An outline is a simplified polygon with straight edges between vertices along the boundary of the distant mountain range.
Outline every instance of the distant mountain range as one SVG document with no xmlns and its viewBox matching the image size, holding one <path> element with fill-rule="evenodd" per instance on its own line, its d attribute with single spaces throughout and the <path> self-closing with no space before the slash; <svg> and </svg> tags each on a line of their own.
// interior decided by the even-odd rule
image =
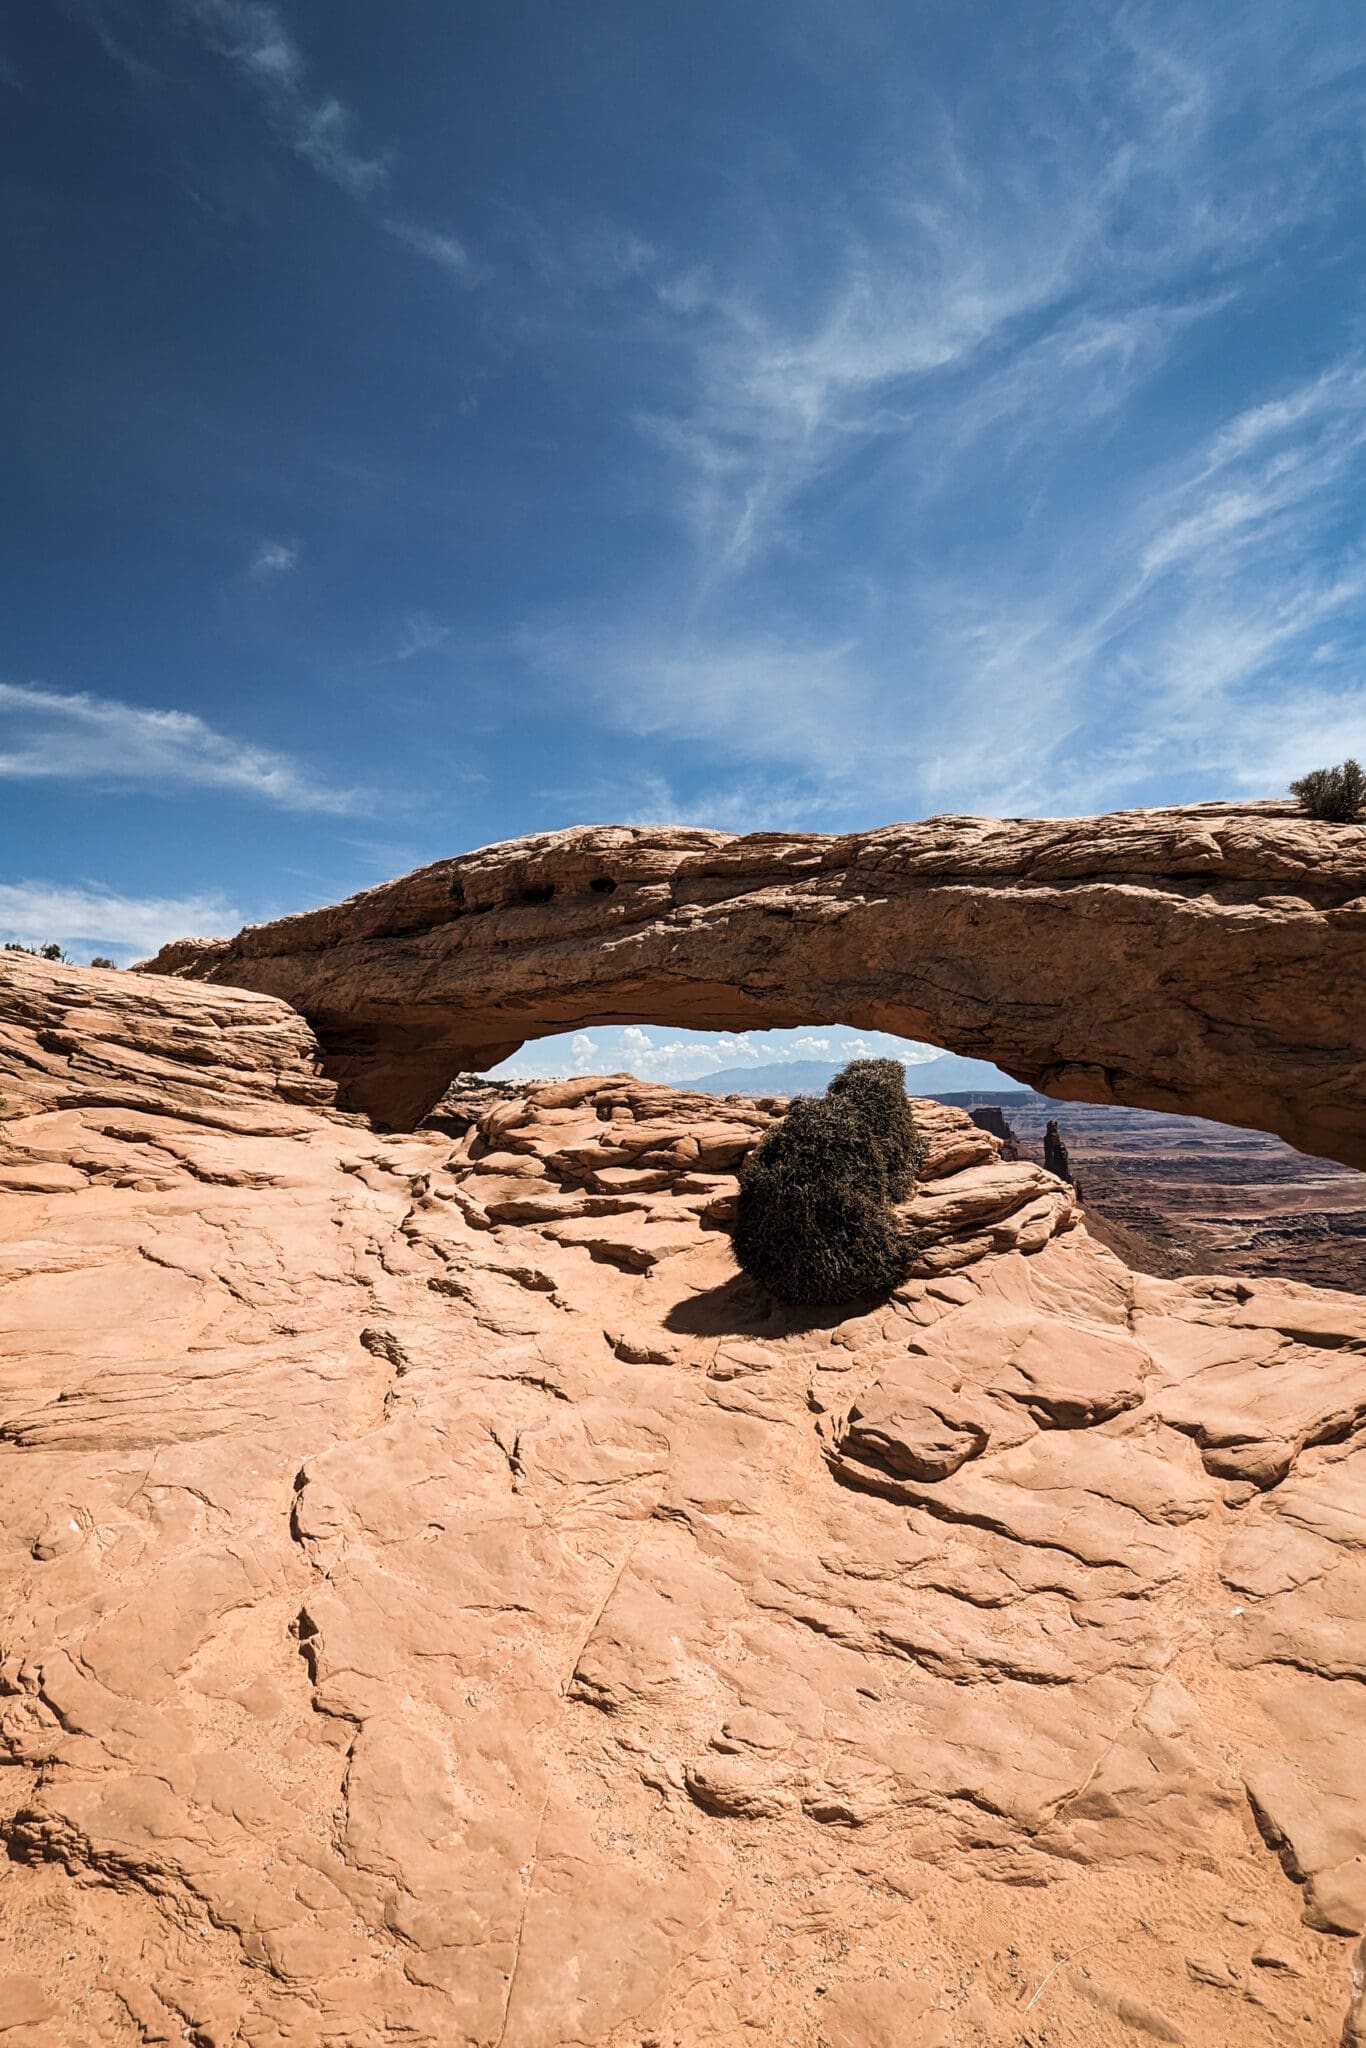
<svg viewBox="0 0 1366 2048">
<path fill-rule="evenodd" d="M 688 1089 L 719 1094 L 776 1095 L 820 1095 L 846 1062 L 797 1061 L 744 1068 L 731 1068 L 679 1084 Z M 1029 1092 L 989 1062 L 947 1053 L 927 1062 L 905 1066 L 909 1094 L 931 1096 L 977 1090 Z"/>
</svg>

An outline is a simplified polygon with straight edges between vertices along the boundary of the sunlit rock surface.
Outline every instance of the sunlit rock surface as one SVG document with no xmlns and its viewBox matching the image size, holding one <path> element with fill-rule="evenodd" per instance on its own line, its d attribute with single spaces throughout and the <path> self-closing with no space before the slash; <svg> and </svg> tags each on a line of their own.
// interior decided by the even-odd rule
<svg viewBox="0 0 1366 2048">
<path fill-rule="evenodd" d="M 174 2042 L 351 2048 L 399 2042 L 515 2048 L 1067 2044 L 1336 2042 L 1353 2001 L 1352 1951 L 1366 1919 L 1366 1302 L 1281 1283 L 1134 1277 L 1089 1238 L 1071 1192 L 947 1107 L 921 1105 L 930 1158 L 911 1212 L 926 1241 L 916 1273 L 891 1301 L 805 1322 L 773 1311 L 734 1270 L 726 1232 L 739 1164 L 774 1112 L 609 1076 L 539 1088 L 450 1127 L 387 1138 L 338 1112 L 301 1019 L 266 996 L 0 956 L 0 1313 L 6 1362 L 0 1410 L 0 1829 L 0 2026 L 5 2048 Z"/>
</svg>

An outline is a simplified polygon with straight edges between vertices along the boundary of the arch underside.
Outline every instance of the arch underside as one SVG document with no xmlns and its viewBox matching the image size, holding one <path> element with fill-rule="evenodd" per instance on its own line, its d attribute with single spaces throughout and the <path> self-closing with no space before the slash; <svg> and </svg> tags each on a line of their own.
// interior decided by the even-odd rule
<svg viewBox="0 0 1366 2048">
<path fill-rule="evenodd" d="M 594 1026 L 631 1023 L 734 1031 L 835 1023 L 890 1032 L 993 1062 L 1020 1082 L 1058 1097 L 1194 1114 L 1272 1131 L 1304 1150 L 1366 1167 L 1366 829 L 1317 825 L 1277 805 L 1138 812 L 1068 821 L 935 820 L 842 838 L 603 827 L 514 841 L 431 866 L 342 903 L 219 940 L 167 947 L 150 968 L 261 990 L 288 1000 L 310 1020 L 330 1072 L 352 1106 L 393 1127 L 409 1127 L 432 1107 L 457 1071 L 487 1069 L 537 1037 Z"/>
</svg>

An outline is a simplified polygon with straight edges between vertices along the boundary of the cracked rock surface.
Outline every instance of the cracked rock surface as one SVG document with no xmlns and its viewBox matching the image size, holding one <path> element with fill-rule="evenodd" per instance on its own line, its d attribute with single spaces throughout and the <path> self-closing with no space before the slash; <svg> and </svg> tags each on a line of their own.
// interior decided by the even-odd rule
<svg viewBox="0 0 1366 2048">
<path fill-rule="evenodd" d="M 1366 1302 L 1283 1283 L 1135 1277 L 1089 1238 L 1071 1193 L 947 1107 L 919 1105 L 930 1154 L 911 1212 L 927 1239 L 917 1271 L 890 1301 L 808 1321 L 775 1311 L 735 1272 L 726 1231 L 738 1166 L 774 1111 L 605 1076 L 540 1087 L 486 1109 L 471 1127 L 384 1137 L 337 1110 L 306 1027 L 281 1002 L 223 987 L 70 968 L 0 955 L 0 1342 L 0 1833 L 0 2038 L 8 2048 L 175 2042 L 261 2048 L 646 2048 L 901 2046 L 1123 2048 L 1151 2039 L 1244 2048 L 1362 2038 L 1359 1938 L 1366 1921 Z"/>
<path fill-rule="evenodd" d="M 242 931 L 235 939 L 187 940 L 166 947 L 149 968 L 282 996 L 307 1017 L 350 1104 L 398 1128 L 419 1122 L 460 1069 L 490 1067 L 529 1039 L 599 1021 L 736 1029 L 837 1022 L 900 1033 L 990 1060 L 1053 1097 L 1193 1114 L 1276 1133 L 1304 1151 L 1366 1168 L 1366 1004 L 1366 826 L 1316 824 L 1286 802 L 1141 810 L 1064 821 L 941 817 L 844 836 L 594 826 L 512 841 L 431 865 L 338 904 Z"/>
</svg>

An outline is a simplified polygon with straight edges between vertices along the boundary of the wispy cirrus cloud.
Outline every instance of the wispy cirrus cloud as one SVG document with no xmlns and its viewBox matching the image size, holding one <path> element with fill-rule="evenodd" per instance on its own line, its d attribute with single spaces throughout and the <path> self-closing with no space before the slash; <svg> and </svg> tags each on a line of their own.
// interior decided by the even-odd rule
<svg viewBox="0 0 1366 2048">
<path fill-rule="evenodd" d="M 667 628 L 649 617 L 629 626 L 522 631 L 517 644 L 524 660 L 630 735 L 646 742 L 692 742 L 732 764 L 724 775 L 708 774 L 685 798 L 678 779 L 653 770 L 621 774 L 576 792 L 579 807 L 631 823 L 687 822 L 727 829 L 815 825 L 838 810 L 858 780 L 893 783 L 914 742 L 887 726 L 879 733 L 875 762 L 867 757 L 885 694 L 884 679 L 857 634 L 829 641 L 806 635 L 670 622 Z"/>
<path fill-rule="evenodd" d="M 259 582 L 269 581 L 292 571 L 298 565 L 300 550 L 297 543 L 265 539 L 256 545 L 248 562 L 246 574 L 251 580 Z"/>
<path fill-rule="evenodd" d="M 657 781 L 689 822 L 824 826 L 953 809 L 1046 814 L 1217 793 L 1275 796 L 1309 764 L 1366 747 L 1366 555 L 1355 510 L 1366 490 L 1366 357 L 1355 316 L 1334 334 L 1297 327 L 1296 376 L 1258 326 L 1278 280 L 1363 186 L 1358 136 L 1366 110 L 1366 42 L 1360 32 L 1302 38 L 1275 8 L 1257 8 L 1244 37 L 1204 7 L 1179 23 L 1139 4 L 1089 20 L 1096 33 L 1040 42 L 997 104 L 989 62 L 957 102 L 901 79 L 851 181 L 753 201 L 758 228 L 689 270 L 660 257 L 649 274 L 659 321 L 675 350 L 669 395 L 633 417 L 656 483 L 653 505 L 689 542 L 684 562 L 605 616 L 563 615 L 516 637 L 527 665 L 634 741 L 670 755 Z"/>
<path fill-rule="evenodd" d="M 721 831 L 815 829 L 830 821 L 840 804 L 833 791 L 816 789 L 807 777 L 764 765 L 707 778 L 685 789 L 660 772 L 621 764 L 614 771 L 539 789 L 536 796 L 551 806 L 556 815 L 641 826 L 694 824 Z M 595 681 L 611 686 L 611 677 L 598 674 Z M 705 675 L 708 664 L 701 660 L 696 673 Z"/>
<path fill-rule="evenodd" d="M 399 640 L 387 660 L 405 662 L 439 651 L 450 641 L 451 628 L 422 611 L 408 614 L 404 621 Z"/>
<path fill-rule="evenodd" d="M 1233 416 L 1200 451 L 1190 473 L 1150 504 L 1149 512 L 1156 530 L 1141 559 L 1145 579 L 1195 564 L 1218 562 L 1223 572 L 1274 543 L 1280 529 L 1332 517 L 1344 483 L 1359 465 L 1366 442 L 1366 357 L 1337 361 L 1316 376 Z"/>
<path fill-rule="evenodd" d="M 279 7 L 266 0 L 173 0 L 208 49 L 225 62 L 255 96 L 271 126 L 303 163 L 363 206 L 383 232 L 468 287 L 480 282 L 483 272 L 460 237 L 405 217 L 378 212 L 378 201 L 390 182 L 392 151 L 387 147 L 362 144 L 356 112 L 338 95 L 314 84 L 309 62 Z"/>
<path fill-rule="evenodd" d="M 218 893 L 189 894 L 178 897 L 153 898 L 124 895 L 95 884 L 73 884 L 39 880 L 0 884 L 0 937 L 29 945 L 55 943 L 72 953 L 96 949 L 122 961 L 147 956 L 175 937 L 228 935 L 242 926 L 242 914 Z"/>
<path fill-rule="evenodd" d="M 1231 416 L 1163 476 L 1140 475 L 1122 481 L 1110 521 L 1091 532 L 1084 567 L 1028 601 L 1020 587 L 1009 625 L 1000 623 L 1003 604 L 974 638 L 964 621 L 942 618 L 938 654 L 961 680 L 961 701 L 977 689 L 988 743 L 1017 801 L 1038 800 L 1046 790 L 1057 808 L 1125 801 L 1135 786 L 1195 777 L 1232 792 L 1276 796 L 1313 762 L 1360 750 L 1366 739 L 1366 682 L 1361 669 L 1366 630 L 1366 558 L 1353 513 L 1366 484 L 1366 361 L 1353 357 Z"/>
<path fill-rule="evenodd" d="M 387 218 L 382 222 L 385 232 L 417 254 L 434 263 L 462 284 L 472 285 L 479 281 L 481 273 L 465 244 L 452 234 L 434 230 L 417 223 L 397 218 Z"/>
<path fill-rule="evenodd" d="M 292 810 L 345 814 L 364 808 L 363 792 L 328 787 L 285 754 L 232 739 L 192 713 L 142 707 L 84 692 L 68 693 L 31 685 L 0 683 L 0 781 L 58 780 L 157 790 L 210 788 L 248 796 Z"/>
<path fill-rule="evenodd" d="M 279 146 L 342 192 L 377 242 L 346 254 L 348 289 L 367 255 L 375 271 L 376 365 L 386 379 L 363 472 L 372 500 L 447 532 L 455 422 L 479 393 L 482 414 L 459 485 L 511 542 L 439 621 L 405 611 L 409 591 L 448 592 L 444 569 L 394 578 L 388 540 L 354 561 L 363 641 L 395 690 L 459 688 L 451 636 L 516 654 L 544 709 L 553 814 L 750 826 L 839 826 L 945 808 L 1049 812 L 1217 793 L 1274 794 L 1312 758 L 1361 749 L 1366 608 L 1354 505 L 1366 488 L 1366 356 L 1351 274 L 1362 189 L 1366 30 L 1329 0 L 1293 17 L 1271 0 L 1238 11 L 1127 0 L 1050 15 L 1017 6 L 963 65 L 874 6 L 878 53 L 844 79 L 857 117 L 814 134 L 785 92 L 786 60 L 770 49 L 771 108 L 761 135 L 711 129 L 715 106 L 697 104 L 715 160 L 665 206 L 645 181 L 630 195 L 639 229 L 597 218 L 598 172 L 571 154 L 513 208 L 504 174 L 466 199 L 496 271 L 445 215 L 454 179 L 415 95 L 411 171 L 428 189 L 399 192 L 401 159 L 366 131 L 364 88 L 339 85 L 322 18 L 277 0 L 164 0 L 194 26 L 214 94 L 247 95 Z M 454 293 L 418 294 L 385 329 L 399 246 L 462 288 L 486 276 L 495 287 L 461 313 Z M 497 705 L 490 728 L 506 720 L 507 830 L 520 827 L 527 753 L 522 710 Z M 249 574 L 267 587 L 295 566 L 295 543 L 276 539 Z M 413 361 L 421 418 L 387 377 L 390 341 Z M 512 504 L 541 510 L 545 538 L 528 554 Z M 833 9 L 795 7 L 813 51 Z"/>
<path fill-rule="evenodd" d="M 623 221 L 569 207 L 559 195 L 553 195 L 539 214 L 522 207 L 505 209 L 504 234 L 530 275 L 563 301 L 575 302 L 587 295 L 604 293 L 650 276 L 660 262 L 660 251 L 643 235 Z"/>
<path fill-rule="evenodd" d="M 672 782 L 621 790 L 653 816 L 724 826 L 817 826 L 946 810 L 1057 814 L 1141 800 L 1144 789 L 1276 796 L 1309 764 L 1366 749 L 1366 554 L 1354 513 L 1366 489 L 1366 357 L 1348 357 L 1221 420 L 1183 456 L 1155 465 L 1114 463 L 1104 503 L 1058 522 L 1042 553 L 1034 536 L 1009 536 L 926 579 L 857 593 L 841 636 L 801 627 L 760 630 L 733 615 L 644 615 L 630 626 L 558 627 L 520 634 L 522 657 L 636 739 L 690 744 L 703 759 L 733 764 L 724 783 L 696 768 L 691 802 L 679 802 Z"/>
<path fill-rule="evenodd" d="M 135 45 L 139 39 L 135 22 L 125 27 L 117 0 L 58 0 L 61 10 L 85 27 L 97 40 L 106 57 L 139 86 L 154 86 L 162 83 L 162 75 L 156 64 Z"/>
<path fill-rule="evenodd" d="M 692 537 L 703 582 L 736 577 L 773 550 L 810 545 L 807 497 L 840 495 L 871 450 L 905 449 L 935 470 L 945 451 L 1011 419 L 1018 434 L 1069 432 L 1123 403 L 1189 324 L 1218 312 L 1243 285 L 1243 266 L 1332 204 L 1340 188 L 1340 150 L 1362 111 L 1358 48 L 1327 44 L 1307 63 L 1287 21 L 1270 49 L 1217 34 L 1187 53 L 1169 28 L 1159 37 L 1145 8 L 1116 11 L 1068 46 L 1068 67 L 1059 74 L 1057 45 L 1037 45 L 993 122 L 990 103 L 952 105 L 899 78 L 892 116 L 866 142 L 855 204 L 844 184 L 795 193 L 793 206 L 758 205 L 758 248 L 661 275 L 656 297 L 682 358 L 677 402 L 638 413 L 638 429 L 673 468 L 673 512 Z M 1230 147 L 1228 135 L 1275 79 L 1274 106 L 1258 107 L 1257 146 Z M 1337 78 L 1355 82 L 1334 106 L 1329 90 Z M 1299 99 L 1304 118 L 1277 120 Z"/>
<path fill-rule="evenodd" d="M 258 97 L 273 125 L 294 151 L 320 175 L 354 197 L 366 197 L 384 184 L 389 173 L 386 154 L 368 152 L 357 145 L 355 115 L 337 96 L 311 87 L 306 62 L 279 9 L 263 0 L 177 0 L 181 11 L 213 52 L 226 61 Z"/>
</svg>

